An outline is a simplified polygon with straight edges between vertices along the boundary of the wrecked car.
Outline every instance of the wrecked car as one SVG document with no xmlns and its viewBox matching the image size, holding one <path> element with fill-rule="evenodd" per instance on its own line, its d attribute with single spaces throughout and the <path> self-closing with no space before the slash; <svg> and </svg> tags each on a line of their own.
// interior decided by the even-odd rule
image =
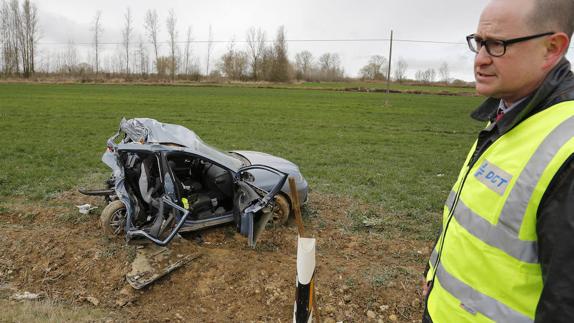
<svg viewBox="0 0 574 323">
<path fill-rule="evenodd" d="M 289 176 L 294 177 L 300 201 L 306 201 L 308 190 L 307 182 L 295 164 L 284 159 L 260 152 L 248 151 L 223 152 L 205 143 L 192 131 L 180 125 L 163 123 L 147 118 L 135 118 L 130 120 L 122 119 L 118 130 L 107 142 L 107 149 L 101 160 L 112 169 L 112 175 L 106 182 L 108 188 L 99 190 L 79 190 L 83 194 L 104 196 L 108 204 L 102 212 L 100 218 L 104 232 L 113 235 L 125 234 L 127 241 L 138 238 L 148 239 L 161 246 L 168 244 L 178 232 L 195 231 L 224 224 L 235 224 L 237 231 L 248 238 L 248 244 L 254 247 L 258 236 L 269 222 L 285 224 L 291 212 L 290 188 L 286 181 Z"/>
</svg>

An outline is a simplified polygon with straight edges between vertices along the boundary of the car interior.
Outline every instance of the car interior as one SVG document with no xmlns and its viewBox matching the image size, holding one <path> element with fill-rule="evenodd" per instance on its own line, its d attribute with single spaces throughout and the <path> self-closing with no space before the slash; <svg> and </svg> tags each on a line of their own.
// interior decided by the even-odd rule
<svg viewBox="0 0 574 323">
<path fill-rule="evenodd" d="M 167 165 L 172 176 L 177 203 L 181 206 L 192 210 L 188 220 L 202 220 L 223 215 L 233 211 L 233 199 L 234 195 L 232 174 L 227 170 L 202 158 L 183 153 L 167 153 Z M 165 189 L 160 177 L 160 156 L 147 152 L 140 152 L 136 153 L 130 152 L 124 158 L 124 162 L 126 182 L 126 188 L 135 199 L 134 216 L 135 222 L 140 225 L 150 221 L 155 211 L 149 207 L 159 209 L 159 200 L 164 193 Z"/>
</svg>

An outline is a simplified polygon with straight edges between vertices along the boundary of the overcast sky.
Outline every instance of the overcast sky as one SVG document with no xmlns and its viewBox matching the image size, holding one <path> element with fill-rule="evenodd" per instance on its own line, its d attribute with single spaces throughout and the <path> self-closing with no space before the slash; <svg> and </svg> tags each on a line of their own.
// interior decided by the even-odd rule
<svg viewBox="0 0 574 323">
<path fill-rule="evenodd" d="M 42 51 L 52 53 L 65 48 L 67 42 L 74 42 L 78 48 L 89 49 L 93 37 L 90 27 L 97 11 L 101 9 L 104 32 L 104 42 L 119 43 L 126 9 L 130 7 L 134 21 L 136 40 L 141 36 L 145 41 L 143 21 L 146 10 L 157 9 L 161 22 L 160 39 L 167 40 L 165 21 L 171 8 L 175 11 L 180 42 L 185 40 L 187 28 L 191 26 L 193 39 L 197 41 L 207 41 L 209 26 L 212 25 L 213 39 L 219 41 L 236 40 L 236 48 L 243 48 L 246 32 L 251 27 L 259 27 L 266 32 L 268 39 L 273 39 L 279 26 L 284 25 L 288 43 L 289 56 L 292 60 L 297 52 L 309 50 L 317 57 L 326 52 L 339 54 L 347 76 L 355 76 L 371 55 L 379 54 L 388 57 L 389 51 L 389 40 L 345 42 L 341 41 L 303 42 L 294 40 L 389 39 L 391 28 L 394 32 L 393 63 L 402 57 L 408 64 L 408 73 L 411 78 L 417 70 L 431 67 L 437 69 L 445 60 L 450 68 L 451 77 L 472 80 L 472 65 L 473 55 L 465 44 L 465 36 L 475 31 L 481 9 L 486 5 L 486 0 L 463 1 L 457 0 L 430 1 L 426 0 L 293 0 L 289 1 L 263 0 L 224 1 L 220 0 L 187 1 L 167 0 L 158 1 L 144 0 L 100 0 L 96 1 L 74 0 L 32 0 L 38 6 L 42 33 Z M 198 64 L 205 69 L 207 51 L 205 43 L 197 42 L 192 46 Z M 224 43 L 216 43 L 212 57 L 218 57 L 229 46 Z M 106 45 L 108 52 L 116 50 L 120 45 Z M 167 55 L 168 48 L 165 44 L 161 50 Z M 440 43 L 410 42 L 414 41 L 434 41 Z M 571 61 L 574 57 L 572 51 L 567 55 Z M 84 53 L 81 60 L 89 60 Z"/>
</svg>

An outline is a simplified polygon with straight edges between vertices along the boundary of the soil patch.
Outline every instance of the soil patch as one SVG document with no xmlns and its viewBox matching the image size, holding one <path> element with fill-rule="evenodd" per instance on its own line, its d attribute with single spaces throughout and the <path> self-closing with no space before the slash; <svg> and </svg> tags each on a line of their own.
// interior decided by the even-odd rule
<svg viewBox="0 0 574 323">
<path fill-rule="evenodd" d="M 122 239 L 111 239 L 103 235 L 97 218 L 104 204 L 68 191 L 55 199 L 67 205 L 44 207 L 14 200 L 2 209 L 0 216 L 0 286 L 10 286 L 12 290 L 40 294 L 44 298 L 78 306 L 95 307 L 127 320 L 142 322 L 175 321 L 290 321 L 293 312 L 297 232 L 294 225 L 268 228 L 260 239 L 256 249 L 249 248 L 245 238 L 237 234 L 231 225 L 203 231 L 199 234 L 186 234 L 169 245 L 174 255 L 202 254 L 197 258 L 143 290 L 134 290 L 124 281 L 136 253 L 136 246 L 127 245 Z M 377 320 L 406 322 L 419 321 L 422 310 L 419 288 L 421 275 L 430 247 L 429 242 L 403 238 L 388 239 L 382 235 L 364 230 L 357 230 L 347 213 L 357 203 L 332 196 L 314 193 L 310 196 L 308 216 L 305 220 L 306 229 L 317 237 L 317 302 L 321 321 L 360 321 Z M 75 219 L 70 215 L 62 218 L 62 212 L 73 212 L 72 204 L 96 203 L 99 207 L 94 214 Z M 33 220 L 23 214 L 34 213 Z M 9 297 L 4 292 L 0 298 Z"/>
</svg>

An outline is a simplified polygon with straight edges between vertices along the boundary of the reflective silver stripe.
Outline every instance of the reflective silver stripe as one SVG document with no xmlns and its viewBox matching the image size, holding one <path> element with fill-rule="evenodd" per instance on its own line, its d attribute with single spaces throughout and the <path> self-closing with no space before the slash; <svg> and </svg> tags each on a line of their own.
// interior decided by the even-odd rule
<svg viewBox="0 0 574 323">
<path fill-rule="evenodd" d="M 518 233 L 522 224 L 528 205 L 534 190 L 543 172 L 559 150 L 574 136 L 574 117 L 570 117 L 553 130 L 541 143 L 521 173 L 507 199 L 499 218 L 499 224 L 506 227 L 514 232 Z"/>
<path fill-rule="evenodd" d="M 437 270 L 437 277 L 442 287 L 459 300 L 466 309 L 476 311 L 489 318 L 497 322 L 519 323 L 528 322 L 532 322 L 534 321 L 525 315 L 510 308 L 506 305 L 492 298 L 477 291 L 468 285 L 449 274 L 440 263 Z"/>
<path fill-rule="evenodd" d="M 474 212 L 460 199 L 454 211 L 453 215 L 459 224 L 471 234 L 480 240 L 507 253 L 509 255 L 515 258 L 528 263 L 538 263 L 538 254 L 536 241 L 528 241 L 520 240 L 515 232 L 510 232 L 503 226 L 493 225 L 485 219 Z M 451 207 L 457 192 L 451 191 L 446 203 L 447 207 Z"/>
<path fill-rule="evenodd" d="M 451 190 L 447 199 L 445 203 L 445 206 L 450 209 L 453 205 L 454 201 L 455 201 L 456 193 L 454 190 Z"/>
<path fill-rule="evenodd" d="M 438 257 L 438 253 L 436 249 L 436 247 L 435 247 L 432 252 L 430 258 L 430 264 L 433 266 L 435 266 L 436 261 Z"/>
<path fill-rule="evenodd" d="M 473 235 L 482 241 L 505 252 L 515 258 L 528 263 L 538 263 L 537 245 L 536 241 L 528 241 L 520 240 L 514 232 L 510 232 L 502 226 L 492 224 L 482 217 L 475 213 L 465 205 L 461 198 L 458 203 L 454 212 L 454 216 L 458 223 Z"/>
</svg>

